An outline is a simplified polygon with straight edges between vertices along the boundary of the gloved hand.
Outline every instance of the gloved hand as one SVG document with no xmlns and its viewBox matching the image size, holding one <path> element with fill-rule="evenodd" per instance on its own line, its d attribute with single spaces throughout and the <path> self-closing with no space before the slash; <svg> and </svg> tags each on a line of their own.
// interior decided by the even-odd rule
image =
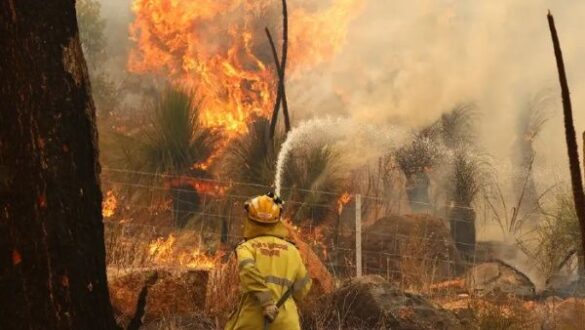
<svg viewBox="0 0 585 330">
<path fill-rule="evenodd" d="M 270 322 L 274 321 L 278 314 L 279 310 L 276 304 L 272 303 L 271 304 L 265 305 L 263 310 L 263 314 Z"/>
</svg>

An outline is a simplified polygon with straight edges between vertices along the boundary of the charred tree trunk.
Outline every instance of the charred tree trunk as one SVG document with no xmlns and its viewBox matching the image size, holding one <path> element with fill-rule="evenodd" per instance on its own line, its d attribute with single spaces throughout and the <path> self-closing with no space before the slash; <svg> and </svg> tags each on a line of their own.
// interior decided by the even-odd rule
<svg viewBox="0 0 585 330">
<path fill-rule="evenodd" d="M 449 210 L 450 232 L 455 245 L 462 258 L 468 261 L 472 261 L 475 253 L 476 239 L 476 233 L 475 226 L 476 214 L 474 210 L 471 206 L 462 206 L 457 204 Z"/>
<path fill-rule="evenodd" d="M 265 29 L 271 48 L 278 77 L 278 82 L 276 99 L 271 120 L 270 131 L 270 138 L 274 138 L 278 116 L 278 111 L 281 104 L 283 109 L 283 114 L 285 118 L 285 131 L 288 133 L 291 129 L 290 120 L 288 110 L 288 106 L 285 89 L 285 73 L 287 60 L 288 46 L 288 13 L 286 0 L 282 0 L 283 27 L 282 56 L 281 60 L 279 60 L 274 42 L 268 29 L 268 28 Z"/>
<path fill-rule="evenodd" d="M 201 199 L 195 188 L 189 184 L 183 184 L 171 189 L 171 196 L 173 203 L 173 209 L 174 225 L 178 228 L 184 228 L 188 223 L 193 214 L 197 212 L 201 204 Z"/>
<path fill-rule="evenodd" d="M 0 2 L 0 74 L 2 81 L 0 89 L 0 329 L 112 329 L 116 327 L 109 298 L 105 268 L 104 232 L 101 211 L 102 197 L 99 184 L 99 169 L 94 105 L 91 97 L 87 71 L 79 40 L 74 1 L 54 1 L 9 0 Z"/>
<path fill-rule="evenodd" d="M 430 180 L 426 172 L 422 170 L 407 175 L 406 190 L 407 195 L 412 212 L 417 213 L 423 213 L 428 212 L 431 208 L 429 192 L 430 184 Z"/>
<path fill-rule="evenodd" d="M 585 198 L 580 167 L 576 134 L 573 121 L 572 112 L 572 107 L 567 79 L 559 39 L 557 34 L 553 16 L 549 12 L 547 17 L 553 43 L 561 90 L 564 114 L 564 122 L 566 139 L 569 161 L 574 201 L 576 213 L 579 220 L 582 244 L 581 250 L 579 254 L 582 259 L 585 254 Z"/>
</svg>

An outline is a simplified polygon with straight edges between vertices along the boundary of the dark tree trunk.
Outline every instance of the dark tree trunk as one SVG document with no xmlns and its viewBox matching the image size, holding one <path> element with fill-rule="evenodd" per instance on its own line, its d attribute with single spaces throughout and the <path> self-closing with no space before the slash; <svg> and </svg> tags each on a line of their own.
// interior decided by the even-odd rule
<svg viewBox="0 0 585 330">
<path fill-rule="evenodd" d="M 172 188 L 171 194 L 173 202 L 173 207 L 174 223 L 177 228 L 184 228 L 188 224 L 189 220 L 194 213 L 198 211 L 199 206 L 201 202 L 200 196 L 194 187 L 188 184 L 184 184 L 174 188 Z"/>
<path fill-rule="evenodd" d="M 583 190 L 583 185 L 580 167 L 576 134 L 573 121 L 571 99 L 560 44 L 555 25 L 553 16 L 549 13 L 547 17 L 551 34 L 558 71 L 562 97 L 564 117 L 565 134 L 569 161 L 573 194 L 576 213 L 579 220 L 582 246 L 579 254 L 582 259 L 585 254 L 585 194 Z M 581 270 L 581 276 L 585 275 Z"/>
<path fill-rule="evenodd" d="M 5 0 L 0 3 L 0 120 L 0 329 L 111 329 L 116 328 L 109 299 L 105 269 L 105 253 L 102 217 L 94 105 L 91 97 L 86 66 L 79 40 L 74 1 Z"/>
<path fill-rule="evenodd" d="M 424 171 L 419 171 L 421 172 L 416 172 L 407 176 L 406 191 L 409 202 L 412 212 L 417 213 L 424 213 L 428 212 L 431 208 L 429 193 L 430 184 L 430 180 L 428 176 Z"/>
<path fill-rule="evenodd" d="M 460 254 L 464 259 L 469 261 L 473 259 L 475 253 L 476 237 L 475 225 L 476 215 L 475 211 L 470 207 L 462 207 L 456 206 L 450 209 L 449 215 L 450 229 L 452 238 L 457 249 Z"/>
</svg>

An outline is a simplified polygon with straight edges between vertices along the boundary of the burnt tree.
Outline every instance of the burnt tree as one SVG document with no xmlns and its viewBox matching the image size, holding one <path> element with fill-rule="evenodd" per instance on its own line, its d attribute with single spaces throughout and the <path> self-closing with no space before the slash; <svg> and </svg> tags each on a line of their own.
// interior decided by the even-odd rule
<svg viewBox="0 0 585 330">
<path fill-rule="evenodd" d="M 282 0 L 283 29 L 282 42 L 282 58 L 279 60 L 274 42 L 268 28 L 264 28 L 270 44 L 276 69 L 278 76 L 278 80 L 277 93 L 270 126 L 270 137 L 274 139 L 279 108 L 282 103 L 283 113 L 285 120 L 285 131 L 288 133 L 291 129 L 290 120 L 288 110 L 288 106 L 285 89 L 285 73 L 287 60 L 288 46 L 288 13 L 286 0 Z"/>
<path fill-rule="evenodd" d="M 106 278 L 99 173 L 94 105 L 91 96 L 86 65 L 80 45 L 74 1 L 57 1 L 8 0 L 0 2 L 0 74 L 2 81 L 0 88 L 0 329 L 112 329 L 116 327 L 109 298 Z"/>
<path fill-rule="evenodd" d="M 566 73 L 560 44 L 553 17 L 549 11 L 547 17 L 551 34 L 561 90 L 564 118 L 564 124 L 572 187 L 576 213 L 579 221 L 581 236 L 582 248 L 579 254 L 581 262 L 580 270 L 581 276 L 584 276 L 583 271 L 583 259 L 585 255 L 585 194 L 583 190 L 583 185 L 580 168 L 577 142 L 572 113 L 572 107 Z"/>
</svg>

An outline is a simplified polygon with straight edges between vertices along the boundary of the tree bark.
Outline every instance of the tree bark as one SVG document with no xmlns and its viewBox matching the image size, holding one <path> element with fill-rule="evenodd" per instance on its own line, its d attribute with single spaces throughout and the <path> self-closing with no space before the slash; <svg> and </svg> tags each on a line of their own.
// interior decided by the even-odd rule
<svg viewBox="0 0 585 330">
<path fill-rule="evenodd" d="M 0 113 L 0 329 L 112 329 L 116 327 L 109 298 L 105 268 L 105 251 L 101 210 L 102 197 L 99 182 L 99 169 L 94 105 L 91 96 L 86 64 L 80 47 L 74 1 L 4 0 L 0 5 Z"/>
<path fill-rule="evenodd" d="M 559 80 L 561 89 L 564 114 L 564 122 L 566 139 L 569 161 L 573 194 L 576 212 L 579 221 L 582 243 L 581 256 L 585 255 L 585 195 L 583 190 L 583 186 L 580 167 L 576 134 L 573 121 L 572 112 L 572 107 L 567 79 L 559 40 L 554 22 L 554 18 L 549 12 L 547 16 L 552 39 L 559 77 Z"/>
<path fill-rule="evenodd" d="M 449 212 L 450 230 L 453 241 L 458 251 L 465 261 L 472 261 L 475 255 L 476 239 L 476 229 L 475 231 L 476 214 L 474 210 L 471 206 L 464 206 L 456 204 Z"/>
</svg>

